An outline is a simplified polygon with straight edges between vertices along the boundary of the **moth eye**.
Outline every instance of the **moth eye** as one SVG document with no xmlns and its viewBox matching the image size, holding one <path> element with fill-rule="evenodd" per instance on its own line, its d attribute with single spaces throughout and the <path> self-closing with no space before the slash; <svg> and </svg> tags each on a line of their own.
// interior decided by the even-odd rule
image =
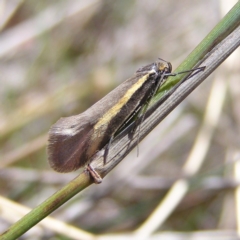
<svg viewBox="0 0 240 240">
<path fill-rule="evenodd" d="M 172 71 L 172 65 L 169 61 L 168 64 L 168 70 L 170 74 Z"/>
</svg>

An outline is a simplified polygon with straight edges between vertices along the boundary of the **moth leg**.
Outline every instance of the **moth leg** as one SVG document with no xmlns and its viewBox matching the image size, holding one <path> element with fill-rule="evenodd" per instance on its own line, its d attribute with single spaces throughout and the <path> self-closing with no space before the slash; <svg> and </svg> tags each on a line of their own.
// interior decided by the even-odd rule
<svg viewBox="0 0 240 240">
<path fill-rule="evenodd" d="M 134 134 L 138 126 L 139 126 L 139 132 L 141 129 L 141 125 L 145 118 L 146 113 L 152 98 L 164 82 L 165 74 L 161 75 L 156 86 L 152 91 L 147 99 L 145 104 L 139 108 L 136 116 L 135 125 L 132 131 L 133 133 L 131 134 Z M 137 146 L 139 142 L 139 133 L 138 135 L 138 141 Z M 142 111 L 142 115 L 140 114 Z"/>
<path fill-rule="evenodd" d="M 136 115 L 138 115 L 140 110 L 142 109 L 140 107 L 140 109 L 134 112 L 129 118 L 124 125 L 121 126 L 117 132 L 116 136 L 114 135 L 112 135 L 110 139 L 105 148 L 104 153 L 104 166 L 107 162 L 107 159 L 110 147 L 112 142 L 114 138 L 115 137 L 119 134 L 120 134 L 127 128 L 125 127 L 130 120 Z M 136 127 L 134 126 L 133 128 L 135 129 L 133 133 L 133 129 L 129 134 L 130 142 L 128 143 L 131 143 L 135 130 Z"/>
<path fill-rule="evenodd" d="M 107 158 L 111 144 L 113 140 L 116 136 L 120 134 L 126 129 L 129 122 L 135 117 L 137 118 L 134 121 L 134 125 L 128 135 L 130 140 L 128 144 L 127 149 L 132 141 L 134 135 L 136 131 L 138 126 L 139 126 L 139 132 L 140 130 L 140 126 L 145 117 L 145 113 L 148 107 L 150 101 L 147 101 L 147 102 L 146 106 L 139 106 L 129 117 L 126 121 L 118 130 L 115 135 L 112 135 L 110 139 L 105 148 L 104 153 L 104 166 L 107 162 Z M 138 133 L 137 148 L 137 155 L 138 157 L 139 150 L 138 146 L 139 142 L 139 135 Z M 143 115 L 140 115 L 141 111 L 144 107 L 145 109 Z"/>
<path fill-rule="evenodd" d="M 88 164 L 86 168 L 86 169 L 94 180 L 95 184 L 100 184 L 102 182 L 102 178 L 101 177 L 95 169 L 89 164 Z"/>
<path fill-rule="evenodd" d="M 136 116 L 135 125 L 132 130 L 131 132 L 131 136 L 130 143 L 131 143 L 133 137 L 137 129 L 138 126 L 139 128 L 137 138 L 137 157 L 139 154 L 139 141 L 140 137 L 141 125 L 143 122 L 145 118 L 146 113 L 149 106 L 150 102 L 152 98 L 163 83 L 164 79 L 164 75 L 162 75 L 159 80 L 157 85 L 156 86 L 150 94 L 148 99 L 146 100 L 146 104 L 145 104 L 139 108 L 137 113 Z M 142 115 L 140 114 L 142 111 Z"/>
<path fill-rule="evenodd" d="M 132 128 L 130 137 L 130 141 L 129 146 L 131 142 L 135 133 L 137 130 L 138 127 L 137 142 L 137 158 L 139 155 L 139 141 L 140 137 L 141 125 L 144 120 L 145 116 L 145 114 L 149 105 L 149 102 L 151 101 L 147 101 L 146 105 L 142 106 L 136 116 L 136 119 L 134 124 L 136 125 Z M 143 113 L 142 115 L 140 114 L 142 111 Z M 143 108 L 143 111 L 142 110 Z"/>
<path fill-rule="evenodd" d="M 107 162 L 107 158 L 111 144 L 113 139 L 114 139 L 114 135 L 112 136 L 111 137 L 108 143 L 105 148 L 104 153 L 104 166 Z"/>
<path fill-rule="evenodd" d="M 137 139 L 137 157 L 139 154 L 139 134 L 141 123 L 143 122 L 145 115 L 145 113 L 148 107 L 149 103 L 147 100 L 147 104 L 143 106 L 139 106 L 129 118 L 123 126 L 119 129 L 118 133 L 120 134 L 128 127 L 124 127 L 128 124 L 127 123 L 131 121 L 131 119 L 135 118 L 134 123 L 133 121 L 133 126 L 129 133 L 128 132 L 129 142 L 127 146 L 127 150 L 129 148 L 134 136 L 135 132 L 136 132 L 138 127 L 139 127 L 139 129 Z M 143 113 L 141 116 L 141 112 Z M 143 111 L 141 110 L 144 109 Z"/>
</svg>

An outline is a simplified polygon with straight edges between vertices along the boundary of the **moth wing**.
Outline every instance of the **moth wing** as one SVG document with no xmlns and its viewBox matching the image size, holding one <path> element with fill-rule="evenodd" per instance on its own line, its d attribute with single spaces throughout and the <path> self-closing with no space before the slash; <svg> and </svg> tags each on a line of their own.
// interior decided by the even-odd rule
<svg viewBox="0 0 240 240">
<path fill-rule="evenodd" d="M 92 125 L 87 116 L 83 112 L 82 114 L 74 116 L 59 119 L 50 129 L 49 133 L 48 148 L 48 158 L 50 166 L 55 170 L 59 172 L 70 172 L 76 170 L 81 167 L 85 165 L 88 160 L 89 160 L 86 155 L 86 151 L 88 147 L 91 134 L 92 130 Z"/>
<path fill-rule="evenodd" d="M 137 74 L 142 73 L 147 73 L 147 72 L 152 70 L 154 68 L 155 64 L 156 63 L 153 63 L 149 64 L 139 68 L 139 70 L 138 68 L 136 72 Z"/>
</svg>

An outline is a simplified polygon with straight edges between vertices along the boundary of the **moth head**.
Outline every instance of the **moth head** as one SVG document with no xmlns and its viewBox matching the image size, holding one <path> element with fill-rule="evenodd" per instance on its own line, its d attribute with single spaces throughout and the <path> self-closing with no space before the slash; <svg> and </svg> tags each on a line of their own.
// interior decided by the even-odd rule
<svg viewBox="0 0 240 240">
<path fill-rule="evenodd" d="M 159 59 L 156 63 L 156 67 L 159 72 L 164 73 L 171 73 L 172 71 L 172 67 L 171 63 L 164 60 L 160 58 Z"/>
</svg>

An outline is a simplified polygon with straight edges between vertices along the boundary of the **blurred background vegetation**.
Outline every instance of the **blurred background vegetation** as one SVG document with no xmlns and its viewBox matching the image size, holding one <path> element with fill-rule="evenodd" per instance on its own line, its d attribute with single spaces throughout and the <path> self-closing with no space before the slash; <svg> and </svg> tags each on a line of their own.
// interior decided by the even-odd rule
<svg viewBox="0 0 240 240">
<path fill-rule="evenodd" d="M 171 62 L 174 69 L 212 29 L 233 5 L 229 1 L 199 0 L 160 0 L 110 1 L 92 0 L 48 1 L 13 0 L 1 2 L 0 37 L 0 195 L 31 208 L 35 207 L 77 175 L 79 173 L 60 174 L 51 170 L 47 162 L 46 146 L 48 129 L 61 117 L 79 114 L 86 109 L 127 78 L 131 77 L 138 68 L 154 61 L 159 57 Z M 202 140 L 210 143 L 204 158 L 204 163 L 199 173 L 190 180 L 190 190 L 168 218 L 159 227 L 159 231 L 178 232 L 235 230 L 237 226 L 234 193 L 237 182 L 234 173 L 234 164 L 240 157 L 239 148 L 240 110 L 239 105 L 240 87 L 236 77 L 239 72 L 239 58 L 228 64 L 224 64 L 197 89 L 152 132 L 140 145 L 140 156 L 134 151 L 106 177 L 101 185 L 92 185 L 51 215 L 57 219 L 96 234 L 122 232 L 131 232 L 147 219 L 161 201 L 174 181 L 184 175 L 182 167 L 191 151 L 196 137 L 204 123 L 203 118 L 208 105 L 213 79 L 217 88 L 219 79 L 223 78 L 226 91 L 223 95 L 222 112 L 211 136 Z M 30 230 L 23 239 L 50 239 L 70 239 L 52 231 L 50 225 L 48 229 Z M 18 218 L 18 214 L 0 203 L 0 232 L 4 231 Z M 216 97 L 215 105 L 219 104 Z"/>
</svg>

